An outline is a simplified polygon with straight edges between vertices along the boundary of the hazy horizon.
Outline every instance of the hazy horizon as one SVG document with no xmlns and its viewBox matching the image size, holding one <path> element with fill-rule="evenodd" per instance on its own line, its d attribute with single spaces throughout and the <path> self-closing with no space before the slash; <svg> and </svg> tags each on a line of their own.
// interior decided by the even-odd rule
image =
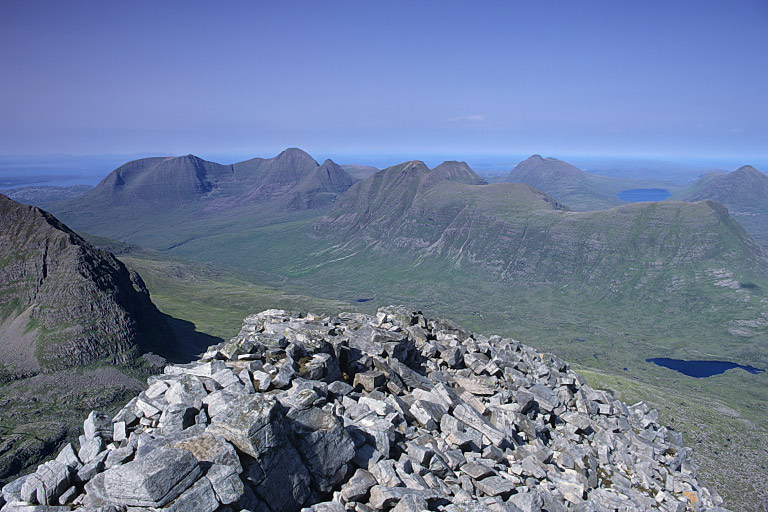
<svg viewBox="0 0 768 512">
<path fill-rule="evenodd" d="M 95 185 L 109 173 L 126 162 L 142 158 L 180 156 L 169 153 L 137 153 L 133 154 L 57 155 L 0 155 L 0 190 L 34 185 L 61 186 L 80 184 Z M 540 152 L 540 156 L 560 159 L 587 171 L 610 176 L 678 183 L 689 182 L 710 171 L 732 171 L 743 165 L 752 165 L 764 172 L 768 169 L 768 159 L 761 160 L 719 159 L 696 158 L 680 159 L 611 155 L 563 155 Z M 447 160 L 465 161 L 479 174 L 496 175 L 508 172 L 531 154 L 497 153 L 452 153 L 438 154 L 426 152 L 422 154 L 411 153 L 367 154 L 307 152 L 319 162 L 329 158 L 342 165 L 367 165 L 381 169 L 410 160 L 422 160 L 431 168 Z M 253 158 L 272 158 L 286 148 L 267 153 L 191 153 L 204 159 L 224 164 L 229 164 Z"/>
<path fill-rule="evenodd" d="M 768 3 L 757 1 L 699 1 L 626 3 L 609 1 L 528 3 L 427 1 L 419 2 L 231 2 L 225 10 L 211 3 L 170 1 L 161 3 L 25 2 L 11 0 L 0 3 L 0 58 L 6 78 L 0 84 L 0 154 L 136 154 L 157 153 L 213 155 L 268 154 L 281 147 L 298 146 L 312 154 L 389 155 L 478 155 L 546 153 L 564 159 L 571 155 L 634 155 L 675 161 L 686 155 L 732 161 L 768 160 L 768 96 L 763 92 L 768 72 Z"/>
</svg>

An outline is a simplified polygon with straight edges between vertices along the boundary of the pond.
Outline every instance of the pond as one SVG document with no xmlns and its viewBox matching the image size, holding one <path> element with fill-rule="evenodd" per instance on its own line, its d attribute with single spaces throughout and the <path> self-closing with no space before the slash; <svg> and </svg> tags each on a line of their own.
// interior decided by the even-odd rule
<svg viewBox="0 0 768 512">
<path fill-rule="evenodd" d="M 665 358 L 651 358 L 645 360 L 659 366 L 666 367 L 692 377 L 699 378 L 703 378 L 724 373 L 728 370 L 736 368 L 740 368 L 752 374 L 756 374 L 765 370 L 746 365 L 740 365 L 736 363 L 726 361 L 684 360 Z"/>
<path fill-rule="evenodd" d="M 368 302 L 374 300 L 371 298 L 360 298 L 356 299 L 356 302 L 361 303 L 363 303 Z"/>
<path fill-rule="evenodd" d="M 622 191 L 617 194 L 617 197 L 623 201 L 628 202 L 638 202 L 659 201 L 663 201 L 671 196 L 670 190 L 659 188 L 650 188 L 648 189 L 630 189 Z"/>
</svg>

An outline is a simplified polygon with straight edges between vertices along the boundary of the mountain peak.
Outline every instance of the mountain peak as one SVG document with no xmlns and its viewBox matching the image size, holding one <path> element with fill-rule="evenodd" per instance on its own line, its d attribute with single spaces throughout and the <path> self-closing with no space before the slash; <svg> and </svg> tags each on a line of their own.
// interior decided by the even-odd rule
<svg viewBox="0 0 768 512">
<path fill-rule="evenodd" d="M 172 348 L 168 344 L 172 337 L 165 320 L 150 300 L 148 292 L 141 278 L 109 253 L 94 248 L 52 215 L 38 208 L 20 204 L 0 194 L 0 284 L 0 326 L 0 364 L 18 370 L 66 367 L 100 361 L 129 362 L 143 351 L 162 351 Z"/>
<path fill-rule="evenodd" d="M 732 173 L 735 176 L 748 176 L 761 178 L 766 176 L 764 174 L 754 167 L 750 165 L 744 165 Z"/>
<path fill-rule="evenodd" d="M 483 185 L 488 183 L 473 171 L 466 162 L 461 161 L 446 161 L 433 169 L 428 177 L 431 180 L 443 180 L 475 185 Z"/>
<path fill-rule="evenodd" d="M 292 147 L 294 148 L 288 148 L 283 151 L 272 159 L 277 162 L 282 161 L 310 161 L 318 165 L 316 161 L 306 152 L 298 148 Z"/>
</svg>

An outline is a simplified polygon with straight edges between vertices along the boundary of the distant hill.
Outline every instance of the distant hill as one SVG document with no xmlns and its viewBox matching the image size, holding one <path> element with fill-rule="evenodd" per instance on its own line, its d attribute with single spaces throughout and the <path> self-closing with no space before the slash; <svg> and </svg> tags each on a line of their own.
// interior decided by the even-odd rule
<svg viewBox="0 0 768 512">
<path fill-rule="evenodd" d="M 93 189 L 66 207 L 77 210 L 79 205 L 103 203 L 136 207 L 163 208 L 173 205 L 196 202 L 214 210 L 252 202 L 270 202 L 278 209 L 310 209 L 326 205 L 351 186 L 354 180 L 348 173 L 330 160 L 321 165 L 305 152 L 293 147 L 270 159 L 257 158 L 229 165 L 224 165 L 207 161 L 193 155 L 163 158 L 147 158 L 126 163 L 112 172 Z"/>
<path fill-rule="evenodd" d="M 689 201 L 695 201 L 709 199 L 720 201 L 728 208 L 730 212 L 759 243 L 768 248 L 768 176 L 751 166 L 746 165 L 730 173 L 715 172 L 707 174 L 699 179 L 686 191 L 682 195 L 682 199 Z"/>
<path fill-rule="evenodd" d="M 143 352 L 167 353 L 172 336 L 164 318 L 152 303 L 142 279 L 108 253 L 94 248 L 48 213 L 35 207 L 22 205 L 0 194 L 0 362 L 8 373 L 29 372 L 88 364 L 99 361 L 128 363 Z"/>
<path fill-rule="evenodd" d="M 628 203 L 619 199 L 616 194 L 627 189 L 648 188 L 657 186 L 656 182 L 650 182 L 604 176 L 584 171 L 566 162 L 553 158 L 544 158 L 539 155 L 533 155 L 516 166 L 508 175 L 504 181 L 525 183 L 555 198 L 569 207 L 577 211 L 589 211 L 610 208 Z"/>
<path fill-rule="evenodd" d="M 382 171 L 353 187 L 334 208 L 319 220 L 315 229 L 320 232 L 335 233 L 369 242 L 383 252 L 414 250 L 421 261 L 446 259 L 453 264 L 464 263 L 502 279 L 550 284 L 576 282 L 607 285 L 610 280 L 634 267 L 632 272 L 621 277 L 624 286 L 644 275 L 654 275 L 659 260 L 675 266 L 728 264 L 767 270 L 768 263 L 763 252 L 717 202 L 707 201 L 692 204 L 683 202 L 637 203 L 610 210 L 579 213 L 570 211 L 558 201 L 524 184 L 502 183 L 487 185 L 468 185 L 460 179 L 430 181 L 431 173 L 422 162 L 408 162 Z M 578 176 L 577 172 L 563 166 L 563 172 Z"/>
<path fill-rule="evenodd" d="M 5 196 L 18 202 L 35 206 L 44 206 L 52 202 L 75 198 L 94 188 L 89 185 L 72 185 L 70 186 L 31 186 L 18 188 L 14 189 L 0 190 Z"/>
</svg>

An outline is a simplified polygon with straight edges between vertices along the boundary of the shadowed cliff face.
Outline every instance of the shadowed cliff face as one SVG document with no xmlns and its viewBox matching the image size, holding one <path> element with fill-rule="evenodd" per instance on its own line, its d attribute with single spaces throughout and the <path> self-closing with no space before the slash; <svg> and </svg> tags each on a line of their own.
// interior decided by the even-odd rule
<svg viewBox="0 0 768 512">
<path fill-rule="evenodd" d="M 10 374 L 26 374 L 43 369 L 55 369 L 104 361 L 127 364 L 143 352 L 167 353 L 171 346 L 172 335 L 164 318 L 152 303 L 147 290 L 140 277 L 108 253 L 94 248 L 50 214 L 37 208 L 20 204 L 0 194 L 0 362 Z"/>
</svg>

